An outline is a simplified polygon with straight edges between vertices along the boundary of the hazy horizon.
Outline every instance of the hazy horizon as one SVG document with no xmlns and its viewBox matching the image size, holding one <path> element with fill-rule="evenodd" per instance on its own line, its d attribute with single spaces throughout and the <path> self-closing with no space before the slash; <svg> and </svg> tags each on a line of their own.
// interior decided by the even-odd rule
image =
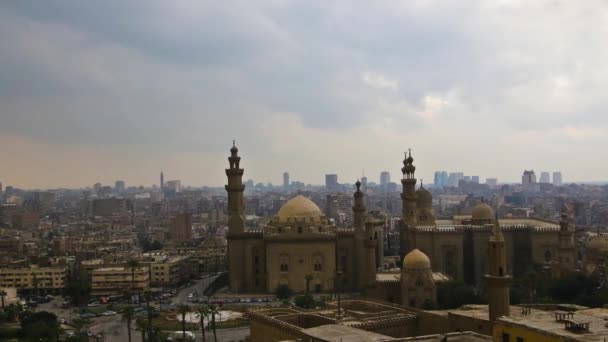
<svg viewBox="0 0 608 342">
<path fill-rule="evenodd" d="M 603 1 L 572 2 L 546 1 L 379 1 L 371 3 L 266 1 L 248 2 L 106 0 L 94 3 L 72 0 L 0 2 L 0 145 L 0 182 L 22 188 L 80 188 L 99 182 L 110 186 L 120 179 L 131 185 L 157 184 L 162 169 L 166 180 L 179 179 L 186 185 L 222 186 L 226 181 L 224 172 L 232 139 L 237 139 L 246 179 L 279 185 L 286 170 L 294 180 L 323 185 L 325 173 L 337 173 L 341 183 L 352 183 L 363 174 L 376 183 L 381 171 L 390 171 L 392 180 L 399 180 L 404 151 L 412 147 L 418 178 L 432 184 L 434 171 L 460 172 L 510 183 L 519 182 L 523 170 L 561 171 L 565 182 L 604 182 L 608 173 L 608 162 L 600 156 L 608 141 L 608 100 L 604 93 L 608 86 L 608 8 Z"/>
</svg>

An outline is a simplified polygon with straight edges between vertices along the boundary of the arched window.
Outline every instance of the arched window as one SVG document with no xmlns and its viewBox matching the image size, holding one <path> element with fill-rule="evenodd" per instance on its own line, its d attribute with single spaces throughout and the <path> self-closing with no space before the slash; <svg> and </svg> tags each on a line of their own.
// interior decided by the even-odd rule
<svg viewBox="0 0 608 342">
<path fill-rule="evenodd" d="M 503 268 L 501 267 L 499 267 L 499 276 L 503 276 Z"/>
<path fill-rule="evenodd" d="M 287 255 L 281 255 L 280 260 L 280 272 L 288 272 L 289 270 L 289 259 Z"/>
<path fill-rule="evenodd" d="M 322 264 L 320 260 L 318 259 L 316 259 L 313 266 L 314 266 L 314 271 L 318 272 L 322 271 Z"/>
<path fill-rule="evenodd" d="M 552 255 L 551 251 L 547 250 L 546 250 L 544 254 L 545 261 L 547 262 L 551 261 L 552 257 Z"/>
<path fill-rule="evenodd" d="M 303 230 L 302 226 L 298 226 L 297 230 L 298 228 L 298 232 L 300 235 L 303 231 Z"/>
<path fill-rule="evenodd" d="M 454 252 L 450 250 L 445 253 L 444 260 L 444 266 L 445 272 L 449 275 L 454 278 L 456 278 L 457 274 L 456 267 L 456 261 L 455 254 Z"/>
<path fill-rule="evenodd" d="M 417 277 L 415 284 L 418 287 L 422 287 L 424 284 L 421 278 L 422 277 Z"/>
</svg>

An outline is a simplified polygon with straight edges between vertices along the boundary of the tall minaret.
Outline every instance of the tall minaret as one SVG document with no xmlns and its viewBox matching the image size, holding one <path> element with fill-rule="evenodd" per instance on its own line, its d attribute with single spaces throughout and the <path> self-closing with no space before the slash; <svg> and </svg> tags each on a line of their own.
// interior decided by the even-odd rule
<svg viewBox="0 0 608 342">
<path fill-rule="evenodd" d="M 487 288 L 489 305 L 489 319 L 493 323 L 497 318 L 510 315 L 509 290 L 509 285 L 511 281 L 511 277 L 507 273 L 504 237 L 500 227 L 497 214 L 489 241 L 488 250 L 488 272 L 485 276 Z"/>
<path fill-rule="evenodd" d="M 225 170 L 228 178 L 228 183 L 225 187 L 228 195 L 228 213 L 229 217 L 228 226 L 228 233 L 240 233 L 244 232 L 244 228 L 243 209 L 244 205 L 243 194 L 245 186 L 242 182 L 242 178 L 244 170 L 239 167 L 241 157 L 238 156 L 238 150 L 233 140 L 233 145 L 230 150 L 231 154 L 228 159 L 230 168 Z"/>
<path fill-rule="evenodd" d="M 560 228 L 559 238 L 558 259 L 559 263 L 560 275 L 562 276 L 574 270 L 576 266 L 576 254 L 574 238 L 574 234 L 570 227 L 567 213 L 565 211 L 561 213 Z"/>
<path fill-rule="evenodd" d="M 403 174 L 402 183 L 402 192 L 401 196 L 402 200 L 402 205 L 403 225 L 401 226 L 400 237 L 400 254 L 402 258 L 408 253 L 416 247 L 415 235 L 416 213 L 416 188 L 415 168 L 411 154 L 411 149 L 409 149 L 409 157 L 407 153 L 403 162 L 403 168 L 401 169 Z"/>
<path fill-rule="evenodd" d="M 415 225 L 416 221 L 416 198 L 415 189 L 417 181 L 415 177 L 415 172 L 416 168 L 413 164 L 414 160 L 411 155 L 411 149 L 409 149 L 409 155 L 403 160 L 404 167 L 401 169 L 403 174 L 402 183 L 402 192 L 401 196 L 402 200 L 402 209 L 403 219 L 405 223 L 411 226 Z"/>
<path fill-rule="evenodd" d="M 164 174 L 162 170 L 161 169 L 160 178 L 160 189 L 162 190 L 164 187 Z"/>
<path fill-rule="evenodd" d="M 361 183 L 358 179 L 355 184 L 356 186 L 356 191 L 354 194 L 354 204 L 353 208 L 354 224 L 354 228 L 357 230 L 365 230 L 365 225 L 366 209 L 364 201 L 364 194 L 361 190 Z"/>
</svg>

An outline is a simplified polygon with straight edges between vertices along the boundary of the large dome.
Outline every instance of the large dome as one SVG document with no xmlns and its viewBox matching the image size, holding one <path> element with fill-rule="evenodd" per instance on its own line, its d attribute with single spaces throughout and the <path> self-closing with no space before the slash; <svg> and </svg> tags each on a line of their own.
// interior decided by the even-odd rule
<svg viewBox="0 0 608 342">
<path fill-rule="evenodd" d="M 495 218 L 493 209 L 488 205 L 484 203 L 479 203 L 479 204 L 475 206 L 472 210 L 472 219 L 475 220 L 492 220 Z"/>
<path fill-rule="evenodd" d="M 430 260 L 426 254 L 417 249 L 414 249 L 404 257 L 403 262 L 403 269 L 431 269 L 431 264 Z"/>
<path fill-rule="evenodd" d="M 419 208 L 423 208 L 428 209 L 432 208 L 432 195 L 429 191 L 422 187 L 416 191 L 416 195 L 417 207 Z"/>
<path fill-rule="evenodd" d="M 312 221 L 316 222 L 320 221 L 323 214 L 319 207 L 312 201 L 302 195 L 297 195 L 285 203 L 280 209 L 277 214 L 278 221 L 284 223 L 293 220 L 302 220 L 303 218 L 307 221 Z"/>
<path fill-rule="evenodd" d="M 599 235 L 592 238 L 588 242 L 586 247 L 587 253 L 591 255 L 595 255 L 599 256 L 600 254 L 604 254 L 608 252 L 608 237 L 606 236 Z"/>
</svg>

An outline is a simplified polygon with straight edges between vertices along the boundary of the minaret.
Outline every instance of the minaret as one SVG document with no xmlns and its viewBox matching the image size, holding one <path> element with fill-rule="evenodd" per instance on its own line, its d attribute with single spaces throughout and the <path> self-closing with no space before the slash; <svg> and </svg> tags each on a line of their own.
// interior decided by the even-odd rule
<svg viewBox="0 0 608 342">
<path fill-rule="evenodd" d="M 570 227 L 567 213 L 564 210 L 561 215 L 560 225 L 559 242 L 558 254 L 559 266 L 560 272 L 562 276 L 571 271 L 575 269 L 576 257 L 575 245 L 574 240 L 574 234 Z"/>
<path fill-rule="evenodd" d="M 401 226 L 400 239 L 401 259 L 410 251 L 416 247 L 415 235 L 416 213 L 416 191 L 415 187 L 417 181 L 415 177 L 415 168 L 411 154 L 411 149 L 409 149 L 409 157 L 407 153 L 403 162 L 403 167 L 401 170 L 403 174 L 402 182 L 402 192 L 401 196 L 402 200 L 402 205 L 403 225 Z"/>
<path fill-rule="evenodd" d="M 402 209 L 403 219 L 405 223 L 411 226 L 415 225 L 416 217 L 416 202 L 415 187 L 417 181 L 415 177 L 415 167 L 413 164 L 414 160 L 411 155 L 411 149 L 409 149 L 409 155 L 403 160 L 404 167 L 401 169 L 403 174 L 402 183 L 402 192 L 401 196 L 402 200 Z"/>
<path fill-rule="evenodd" d="M 161 169 L 160 178 L 160 189 L 162 190 L 164 187 L 164 174 L 162 170 Z"/>
<path fill-rule="evenodd" d="M 489 305 L 489 318 L 492 323 L 501 316 L 510 316 L 509 289 L 509 285 L 511 281 L 511 277 L 507 274 L 504 237 L 500 227 L 497 214 L 489 241 L 488 250 L 488 272 L 485 276 L 487 288 Z"/>
<path fill-rule="evenodd" d="M 243 194 L 245 186 L 242 182 L 242 177 L 245 170 L 240 168 L 240 158 L 238 155 L 238 149 L 235 145 L 235 141 L 233 141 L 233 145 L 230 150 L 231 154 L 228 159 L 229 163 L 229 169 L 226 169 L 226 174 L 228 178 L 228 183 L 225 187 L 228 195 L 228 213 L 229 217 L 228 226 L 228 233 L 240 233 L 244 232 L 244 228 L 243 209 L 244 205 Z"/>
<path fill-rule="evenodd" d="M 354 224 L 354 228 L 357 230 L 365 230 L 365 225 L 366 209 L 364 201 L 364 194 L 361 190 L 361 183 L 358 179 L 355 184 L 356 186 L 356 191 L 354 194 L 354 204 L 353 208 Z"/>
</svg>

